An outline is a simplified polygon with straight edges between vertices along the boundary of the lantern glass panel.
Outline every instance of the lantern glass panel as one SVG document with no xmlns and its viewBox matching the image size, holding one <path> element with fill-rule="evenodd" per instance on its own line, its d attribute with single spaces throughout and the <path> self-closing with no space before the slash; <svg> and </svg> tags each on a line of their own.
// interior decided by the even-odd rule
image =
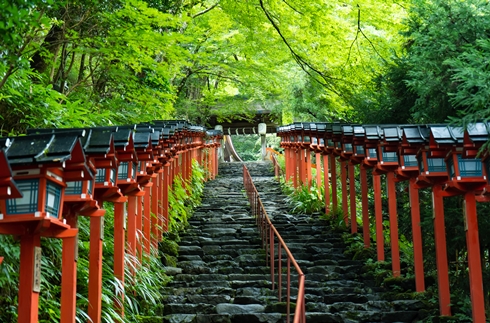
<svg viewBox="0 0 490 323">
<path fill-rule="evenodd" d="M 310 137 L 308 136 L 304 136 L 304 141 L 302 142 L 306 143 L 310 143 Z"/>
<path fill-rule="evenodd" d="M 61 195 L 62 187 L 59 185 L 48 181 L 46 187 L 46 199 L 45 204 L 46 202 L 45 210 L 48 216 L 54 217 L 58 218 L 60 209 Z"/>
<path fill-rule="evenodd" d="M 345 143 L 344 146 L 344 151 L 347 152 L 353 152 L 353 147 L 351 143 Z"/>
<path fill-rule="evenodd" d="M 124 180 L 128 178 L 129 164 L 129 162 L 122 162 L 119 164 L 118 171 L 118 179 L 120 180 Z"/>
<path fill-rule="evenodd" d="M 99 168 L 97 171 L 95 178 L 95 182 L 98 183 L 103 183 L 105 182 L 106 170 L 107 169 L 103 169 Z"/>
<path fill-rule="evenodd" d="M 88 182 L 88 188 L 87 190 L 88 194 L 92 194 L 93 190 L 93 182 L 94 181 L 90 180 Z"/>
<path fill-rule="evenodd" d="M 450 156 L 452 157 L 448 159 L 446 163 L 447 163 L 447 167 L 450 179 L 456 176 L 455 168 L 454 165 L 453 156 Z"/>
<path fill-rule="evenodd" d="M 27 180 L 16 180 L 17 186 L 20 191 L 23 195 L 23 197 L 14 199 L 10 199 L 6 200 L 7 207 L 5 212 L 8 214 L 18 214 L 35 213 L 38 209 L 38 203 L 39 181 L 38 179 L 31 179 Z"/>
<path fill-rule="evenodd" d="M 420 173 L 424 173 L 425 171 L 425 169 L 422 155 L 421 155 L 417 157 L 418 165 L 418 166 Z M 424 152 L 423 154 L 425 154 Z"/>
<path fill-rule="evenodd" d="M 361 155 L 365 155 L 365 150 L 363 145 L 357 145 L 355 146 L 356 154 Z"/>
<path fill-rule="evenodd" d="M 384 147 L 382 147 L 382 153 L 383 161 L 386 162 L 398 162 L 397 152 L 386 152 Z"/>
<path fill-rule="evenodd" d="M 481 177 L 483 176 L 482 171 L 482 163 L 480 158 L 468 159 L 463 159 L 460 154 L 459 156 L 458 154 L 458 165 L 461 177 Z"/>
<path fill-rule="evenodd" d="M 368 156 L 371 158 L 377 158 L 377 152 L 376 148 L 368 148 Z"/>
<path fill-rule="evenodd" d="M 324 146 L 324 139 L 322 138 L 320 138 L 319 143 L 319 145 Z"/>
<path fill-rule="evenodd" d="M 132 172 L 132 178 L 134 179 L 136 178 L 137 164 L 135 163 L 133 163 Z"/>
<path fill-rule="evenodd" d="M 418 166 L 418 162 L 416 156 L 417 155 L 405 155 L 403 156 L 404 162 L 404 166 L 407 167 L 416 167 Z"/>
<path fill-rule="evenodd" d="M 428 158 L 428 171 L 431 172 L 445 172 L 447 171 L 444 158 Z"/>
<path fill-rule="evenodd" d="M 327 146 L 330 147 L 334 147 L 334 144 L 332 140 L 330 139 L 328 139 L 327 142 Z"/>
<path fill-rule="evenodd" d="M 318 144 L 318 141 L 316 137 L 312 137 L 312 144 L 314 145 Z"/>
<path fill-rule="evenodd" d="M 82 190 L 83 182 L 81 181 L 75 181 L 73 182 L 67 182 L 66 185 L 67 185 L 65 189 L 65 195 L 77 195 L 82 194 Z"/>
<path fill-rule="evenodd" d="M 300 142 L 302 141 L 302 136 L 298 136 L 298 137 L 297 141 Z"/>
<path fill-rule="evenodd" d="M 116 173 L 114 169 L 111 169 L 110 172 L 110 179 L 111 183 L 115 183 L 116 175 Z"/>
</svg>

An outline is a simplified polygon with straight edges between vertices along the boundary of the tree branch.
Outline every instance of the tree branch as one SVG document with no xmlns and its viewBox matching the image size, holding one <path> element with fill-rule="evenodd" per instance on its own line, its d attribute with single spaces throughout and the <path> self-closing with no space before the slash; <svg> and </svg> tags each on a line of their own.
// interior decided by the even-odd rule
<svg viewBox="0 0 490 323">
<path fill-rule="evenodd" d="M 190 18 L 195 18 L 206 13 L 210 11 L 219 5 L 220 1 L 218 0 L 215 4 L 204 10 L 197 13 Z"/>
<path fill-rule="evenodd" d="M 266 17 L 272 25 L 282 40 L 289 50 L 293 58 L 303 71 L 309 75 L 310 77 L 321 85 L 335 93 L 335 94 L 340 95 L 335 89 L 331 82 L 338 79 L 331 77 L 320 71 L 309 63 L 309 62 L 296 52 L 282 33 L 278 25 L 272 17 L 270 12 L 265 8 L 263 0 L 259 0 L 260 6 Z M 323 81 L 319 80 L 314 74 L 318 75 Z M 310 72 L 313 71 L 314 73 Z"/>
</svg>

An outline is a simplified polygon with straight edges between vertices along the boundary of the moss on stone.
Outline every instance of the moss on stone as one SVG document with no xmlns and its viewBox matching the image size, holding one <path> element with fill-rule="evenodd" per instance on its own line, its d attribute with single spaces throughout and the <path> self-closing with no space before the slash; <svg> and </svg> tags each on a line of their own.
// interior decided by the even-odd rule
<svg viewBox="0 0 490 323">
<path fill-rule="evenodd" d="M 167 239 L 169 238 L 164 238 L 159 244 L 159 248 L 160 252 L 166 255 L 175 256 L 175 257 L 178 256 L 178 252 L 179 248 L 178 243 L 173 240 Z"/>
</svg>

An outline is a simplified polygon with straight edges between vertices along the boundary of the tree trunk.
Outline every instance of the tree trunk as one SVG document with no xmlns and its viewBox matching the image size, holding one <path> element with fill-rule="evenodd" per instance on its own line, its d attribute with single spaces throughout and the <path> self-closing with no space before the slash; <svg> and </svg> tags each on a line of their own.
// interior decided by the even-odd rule
<svg viewBox="0 0 490 323">
<path fill-rule="evenodd" d="M 31 68 L 42 74 L 46 70 L 49 65 L 49 63 L 53 58 L 49 56 L 54 56 L 60 46 L 63 35 L 63 29 L 57 25 L 53 25 L 45 38 L 43 43 L 37 52 L 33 55 L 31 63 Z"/>
</svg>

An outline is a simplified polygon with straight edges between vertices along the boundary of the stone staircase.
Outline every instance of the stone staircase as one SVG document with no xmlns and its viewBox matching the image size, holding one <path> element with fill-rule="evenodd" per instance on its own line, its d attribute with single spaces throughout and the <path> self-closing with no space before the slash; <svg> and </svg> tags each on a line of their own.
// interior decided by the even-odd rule
<svg viewBox="0 0 490 323">
<path fill-rule="evenodd" d="M 166 301 L 164 322 L 178 323 L 182 322 L 197 323 L 285 322 L 284 304 L 278 302 L 276 292 L 271 291 L 269 268 L 265 267 L 265 256 L 254 221 L 249 214 L 248 204 L 243 192 L 241 163 L 220 164 L 220 177 L 214 181 L 207 183 L 202 206 L 198 208 L 190 223 L 190 228 L 182 237 L 178 266 L 181 270 L 164 290 Z M 267 212 L 306 275 L 306 322 L 312 323 L 345 322 L 422 322 L 424 307 L 422 302 L 415 300 L 386 301 L 383 296 L 384 290 L 375 286 L 374 281 L 365 278 L 362 272 L 363 262 L 348 259 L 343 253 L 345 248 L 339 233 L 332 232 L 328 224 L 317 215 L 292 215 L 288 213 L 288 206 L 278 184 L 274 179 L 271 165 L 267 163 L 246 163 L 249 169 Z M 294 302 L 297 292 L 294 283 L 291 295 Z M 293 283 L 298 280 L 293 276 Z"/>
<path fill-rule="evenodd" d="M 167 299 L 164 308 L 164 322 L 175 323 L 246 323 L 263 322 L 274 323 L 282 321 L 282 315 L 274 310 L 274 305 L 278 300 L 271 288 L 270 271 L 265 265 L 265 256 L 255 221 L 250 214 L 247 200 L 243 191 L 242 164 L 220 164 L 220 175 L 217 179 L 206 184 L 202 204 L 194 213 L 187 231 L 181 235 L 179 246 L 178 269 L 172 281 L 162 290 Z"/>
</svg>

